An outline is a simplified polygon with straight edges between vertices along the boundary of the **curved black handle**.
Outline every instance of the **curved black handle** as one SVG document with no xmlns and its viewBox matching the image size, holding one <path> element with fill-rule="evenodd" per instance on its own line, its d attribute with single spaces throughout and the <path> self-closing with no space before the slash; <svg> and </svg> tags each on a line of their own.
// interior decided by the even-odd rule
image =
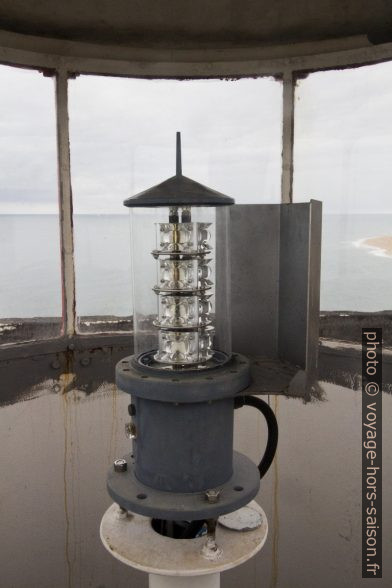
<svg viewBox="0 0 392 588">
<path fill-rule="evenodd" d="M 257 408 L 262 413 L 266 420 L 268 428 L 268 438 L 266 448 L 263 456 L 258 466 L 260 474 L 260 479 L 266 474 L 274 458 L 276 452 L 278 441 L 278 424 L 274 413 L 268 404 L 261 399 L 253 396 L 240 396 L 235 398 L 235 408 L 239 408 L 245 405 L 251 406 Z"/>
</svg>

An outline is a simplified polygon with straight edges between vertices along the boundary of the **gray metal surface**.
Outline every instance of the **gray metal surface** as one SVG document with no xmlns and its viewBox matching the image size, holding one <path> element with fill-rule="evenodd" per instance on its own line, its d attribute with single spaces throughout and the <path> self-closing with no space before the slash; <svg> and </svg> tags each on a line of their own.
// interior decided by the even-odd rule
<svg viewBox="0 0 392 588">
<path fill-rule="evenodd" d="M 234 399 L 228 398 L 211 402 L 204 402 L 176 404 L 165 402 L 160 402 L 134 397 L 133 401 L 136 409 L 133 421 L 136 427 L 137 435 L 133 443 L 133 450 L 135 461 L 135 476 L 143 483 L 154 488 L 170 492 L 192 492 L 203 491 L 227 482 L 233 471 L 233 429 Z"/>
<path fill-rule="evenodd" d="M 231 208 L 231 230 L 232 316 L 233 350 L 248 355 L 261 356 L 282 362 L 281 367 L 287 374 L 287 362 L 297 369 L 304 369 L 310 374 L 315 371 L 318 342 L 317 336 L 319 309 L 320 249 L 321 237 L 321 203 L 313 200 L 309 203 L 273 205 L 236 205 Z M 275 373 L 279 379 L 279 365 L 275 365 Z"/>
<path fill-rule="evenodd" d="M 147 207 L 188 205 L 193 206 L 215 206 L 230 205 L 234 204 L 234 199 L 219 192 L 209 188 L 183 175 L 178 176 L 176 175 L 153 187 L 125 200 L 124 205 L 128 207 Z"/>
<path fill-rule="evenodd" d="M 134 430 L 133 448 L 135 463 L 135 477 L 142 483 L 157 490 L 175 493 L 186 493 L 204 491 L 227 482 L 233 474 L 233 427 L 234 397 L 250 384 L 250 361 L 244 357 L 236 354 L 226 363 L 208 370 L 165 370 L 143 365 L 135 355 L 124 359 L 116 365 L 116 381 L 119 388 L 131 394 L 133 406 L 132 426 Z"/>
<path fill-rule="evenodd" d="M 264 355 L 268 357 L 277 357 L 277 329 L 279 278 L 279 235 L 280 205 L 236 205 L 230 208 L 231 222 L 231 273 L 232 343 L 233 351 L 247 355 Z"/>
<path fill-rule="evenodd" d="M 256 496 L 260 486 L 259 473 L 257 467 L 249 458 L 238 452 L 234 452 L 233 461 L 233 475 L 225 484 L 219 485 L 220 499 L 216 504 L 208 502 L 204 492 L 186 493 L 172 493 L 154 489 L 141 483 L 135 476 L 133 460 L 130 455 L 126 456 L 128 467 L 127 473 L 116 473 L 111 467 L 108 474 L 107 489 L 112 499 L 124 508 L 142 515 L 173 520 L 194 520 L 207 518 L 216 518 L 221 515 L 235 510 L 245 505 Z"/>
<path fill-rule="evenodd" d="M 234 204 L 234 199 L 219 192 L 209 188 L 193 180 L 182 175 L 181 148 L 181 140 L 180 133 L 177 132 L 176 141 L 176 175 L 164 181 L 125 200 L 124 205 L 128 207 L 141 207 L 174 206 L 188 205 L 195 206 L 215 206 L 230 205 Z"/>
<path fill-rule="evenodd" d="M 281 206 L 281 224 L 279 290 L 279 330 L 278 334 L 279 346 L 279 356 L 311 372 L 315 370 L 317 362 L 319 311 L 320 266 L 321 246 L 321 203 L 313 200 L 309 203 L 290 204 Z"/>
<path fill-rule="evenodd" d="M 311 376 L 317 373 L 318 365 L 318 353 L 320 322 L 320 289 L 321 267 L 321 249 L 322 227 L 322 203 L 311 199 L 310 205 L 309 244 L 308 278 L 307 307 L 307 323 L 306 346 L 306 370 Z"/>
<path fill-rule="evenodd" d="M 279 297 L 278 338 L 279 342 L 278 349 L 279 356 L 287 358 L 294 364 L 304 368 L 306 359 L 307 309 L 309 246 L 309 233 L 310 215 L 309 206 L 305 204 L 289 205 L 282 205 L 281 216 L 281 241 L 280 246 Z"/>
<path fill-rule="evenodd" d="M 116 383 L 120 389 L 136 396 L 163 402 L 191 403 L 209 401 L 226 397 L 232 397 L 249 386 L 251 380 L 249 359 L 239 354 L 234 354 L 231 361 L 219 367 L 204 371 L 166 371 L 142 366 L 133 360 L 135 356 L 126 357 L 116 365 Z"/>
<path fill-rule="evenodd" d="M 289 393 L 290 384 L 299 370 L 292 364 L 278 359 L 270 359 L 263 357 L 251 357 L 251 383 L 249 387 L 240 394 L 247 395 L 276 394 Z"/>
</svg>

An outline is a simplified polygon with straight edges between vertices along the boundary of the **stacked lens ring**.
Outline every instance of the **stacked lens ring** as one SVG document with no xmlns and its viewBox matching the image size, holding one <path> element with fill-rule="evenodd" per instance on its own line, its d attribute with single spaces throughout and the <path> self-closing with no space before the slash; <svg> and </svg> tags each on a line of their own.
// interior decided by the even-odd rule
<svg viewBox="0 0 392 588">
<path fill-rule="evenodd" d="M 169 223 L 157 223 L 157 248 L 152 253 L 157 262 L 158 280 L 154 290 L 158 296 L 158 317 L 154 324 L 159 330 L 159 347 L 154 359 L 161 363 L 176 365 L 199 364 L 207 362 L 212 356 L 212 343 L 214 331 L 211 319 L 211 301 L 212 295 L 211 268 L 212 256 L 210 227 L 212 223 L 192 222 L 190 207 L 178 208 L 170 208 Z"/>
</svg>

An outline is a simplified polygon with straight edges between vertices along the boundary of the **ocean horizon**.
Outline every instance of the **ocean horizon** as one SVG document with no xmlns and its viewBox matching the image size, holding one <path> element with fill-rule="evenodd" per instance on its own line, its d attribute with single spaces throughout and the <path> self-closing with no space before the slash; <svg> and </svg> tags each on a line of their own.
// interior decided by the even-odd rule
<svg viewBox="0 0 392 588">
<path fill-rule="evenodd" d="M 392 214 L 334 214 L 323 214 L 322 264 L 321 279 L 321 311 L 357 311 L 370 312 L 391 310 L 392 260 Z M 51 317 L 61 316 L 61 277 L 58 215 L 50 212 L 40 213 L 35 212 L 30 214 L 22 213 L 15 214 L 9 213 L 0 214 L 0 318 Z M 123 317 L 132 315 L 132 299 L 129 213 L 74 213 L 75 247 L 75 263 L 77 310 L 79 316 L 109 315 Z"/>
</svg>

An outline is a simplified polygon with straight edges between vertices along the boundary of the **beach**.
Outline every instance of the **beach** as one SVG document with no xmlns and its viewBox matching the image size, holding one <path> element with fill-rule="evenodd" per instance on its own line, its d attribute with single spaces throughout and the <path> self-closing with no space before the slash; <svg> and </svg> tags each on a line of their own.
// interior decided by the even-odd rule
<svg viewBox="0 0 392 588">
<path fill-rule="evenodd" d="M 376 249 L 380 255 L 384 255 L 392 258 L 392 236 L 380 236 L 378 237 L 374 237 L 362 240 L 362 245 Z"/>
</svg>

